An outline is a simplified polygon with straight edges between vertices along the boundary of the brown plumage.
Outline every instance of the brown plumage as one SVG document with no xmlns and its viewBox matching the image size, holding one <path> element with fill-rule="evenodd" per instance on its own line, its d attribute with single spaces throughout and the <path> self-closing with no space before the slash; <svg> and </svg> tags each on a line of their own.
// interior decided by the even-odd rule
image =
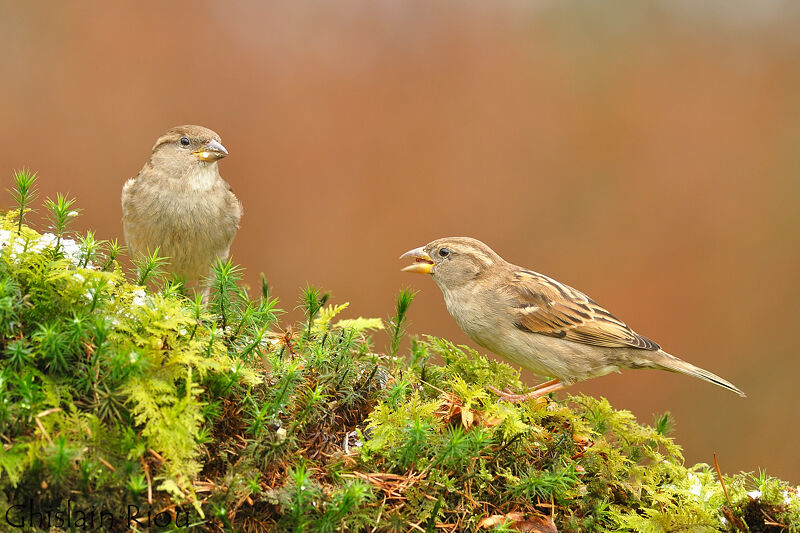
<svg viewBox="0 0 800 533">
<path fill-rule="evenodd" d="M 655 351 L 661 349 L 659 345 L 635 332 L 625 324 L 584 294 L 547 276 L 525 269 L 517 269 L 508 288 L 509 295 L 515 299 L 514 306 L 515 326 L 522 330 L 597 346 L 610 347 L 631 347 Z"/>
<path fill-rule="evenodd" d="M 208 275 L 213 262 L 227 257 L 243 211 L 229 184 L 220 177 L 217 161 L 228 154 L 215 131 L 200 126 L 186 125 L 171 128 L 158 138 L 147 161 L 138 175 L 125 183 L 122 194 L 123 227 L 124 235 L 132 257 L 153 252 L 158 249 L 160 257 L 168 257 L 167 271 L 190 281 L 196 281 Z"/>
<path fill-rule="evenodd" d="M 448 310 L 465 333 L 478 344 L 509 360 L 542 376 L 555 378 L 526 395 L 501 393 L 502 397 L 515 401 L 540 396 L 568 386 L 576 382 L 623 369 L 654 368 L 687 374 L 710 382 L 744 396 L 737 387 L 716 375 L 673 356 L 662 350 L 658 344 L 636 332 L 586 295 L 545 275 L 508 263 L 481 241 L 464 237 L 452 237 L 437 240 L 402 255 L 416 260 L 406 271 L 431 274 L 443 293 Z"/>
</svg>

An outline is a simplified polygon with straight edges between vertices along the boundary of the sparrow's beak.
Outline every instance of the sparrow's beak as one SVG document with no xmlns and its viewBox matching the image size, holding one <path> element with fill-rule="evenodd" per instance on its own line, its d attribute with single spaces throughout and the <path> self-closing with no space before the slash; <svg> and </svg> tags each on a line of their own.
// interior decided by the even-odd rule
<svg viewBox="0 0 800 533">
<path fill-rule="evenodd" d="M 211 140 L 201 148 L 192 152 L 196 157 L 202 161 L 210 162 L 221 159 L 228 155 L 228 152 L 222 144 L 215 140 Z"/>
<path fill-rule="evenodd" d="M 402 269 L 402 271 L 416 273 L 427 274 L 431 274 L 434 264 L 434 262 L 428 254 L 424 251 L 424 247 L 420 247 L 409 251 L 400 256 L 401 259 L 406 258 L 415 258 L 415 263 Z"/>
</svg>

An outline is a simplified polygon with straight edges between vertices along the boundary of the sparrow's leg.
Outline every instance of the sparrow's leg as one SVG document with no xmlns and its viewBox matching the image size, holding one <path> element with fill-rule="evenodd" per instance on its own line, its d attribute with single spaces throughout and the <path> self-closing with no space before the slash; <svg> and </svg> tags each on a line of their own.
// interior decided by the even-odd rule
<svg viewBox="0 0 800 533">
<path fill-rule="evenodd" d="M 493 387 L 486 387 L 492 392 L 496 394 L 499 398 L 499 400 L 504 400 L 513 403 L 520 403 L 532 399 L 536 399 L 564 388 L 568 385 L 563 384 L 559 379 L 554 379 L 540 384 L 527 393 L 523 394 L 513 394 L 508 392 L 500 391 Z"/>
<path fill-rule="evenodd" d="M 557 378 L 541 383 L 533 387 L 532 391 L 537 391 L 550 386 L 561 383 L 559 382 L 561 381 Z"/>
<path fill-rule="evenodd" d="M 502 391 L 492 386 L 488 386 L 487 389 L 491 392 L 499 396 L 508 395 L 514 395 L 509 388 L 506 388 Z M 532 388 L 531 392 L 539 390 L 545 387 L 559 383 L 558 378 L 538 384 Z"/>
</svg>

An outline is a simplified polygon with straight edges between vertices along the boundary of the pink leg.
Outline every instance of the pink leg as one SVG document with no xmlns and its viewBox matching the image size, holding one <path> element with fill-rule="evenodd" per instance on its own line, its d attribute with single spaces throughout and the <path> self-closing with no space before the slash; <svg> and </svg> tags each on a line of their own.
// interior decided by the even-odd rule
<svg viewBox="0 0 800 533">
<path fill-rule="evenodd" d="M 532 391 L 536 391 L 546 387 L 560 383 L 560 379 L 556 378 L 549 381 L 541 383 L 533 387 Z"/>
<path fill-rule="evenodd" d="M 536 391 L 545 387 L 559 383 L 559 379 L 554 379 L 538 384 L 532 388 L 531 392 Z M 495 394 L 499 396 L 508 395 L 514 394 L 507 388 L 503 391 L 501 391 L 495 387 L 491 386 L 488 386 L 487 389 Z"/>
<path fill-rule="evenodd" d="M 551 393 L 562 389 L 567 386 L 558 379 L 554 379 L 535 386 L 532 390 L 524 394 L 513 394 L 509 392 L 502 392 L 493 387 L 487 387 L 490 391 L 498 395 L 499 399 L 511 402 L 512 403 L 520 403 L 532 399 L 536 399 Z"/>
</svg>

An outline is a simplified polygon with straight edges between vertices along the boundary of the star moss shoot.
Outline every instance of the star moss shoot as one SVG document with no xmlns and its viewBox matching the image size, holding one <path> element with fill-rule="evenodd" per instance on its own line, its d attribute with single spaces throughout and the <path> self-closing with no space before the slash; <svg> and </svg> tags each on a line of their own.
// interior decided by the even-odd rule
<svg viewBox="0 0 800 533">
<path fill-rule="evenodd" d="M 604 531 L 800 531 L 800 503 L 795 486 L 760 473 L 721 476 L 709 465 L 684 466 L 680 447 L 668 435 L 672 419 L 660 415 L 652 425 L 638 423 L 629 412 L 613 409 L 606 400 L 583 396 L 551 397 L 512 405 L 487 392 L 487 387 L 525 391 L 514 368 L 442 339 L 404 337 L 414 293 L 402 290 L 388 319 L 362 318 L 314 286 L 305 287 L 299 300 L 306 317 L 298 324 L 286 324 L 265 280 L 254 294 L 240 283 L 242 271 L 229 260 L 215 265 L 207 300 L 188 293 L 180 281 L 165 276 L 157 254 L 135 258 L 138 266 L 128 273 L 120 266 L 121 246 L 69 231 L 77 212 L 75 200 L 59 196 L 44 205 L 54 233 L 40 233 L 26 224 L 26 215 L 36 203 L 35 175 L 23 170 L 15 174 L 12 194 L 16 203 L 0 219 L 0 513 L 13 521 L 39 519 L 49 508 L 51 520 L 82 519 L 81 531 L 90 517 L 109 531 L 169 530 L 179 523 L 209 531 Z M 128 520 L 128 510 L 137 508 L 139 524 Z"/>
</svg>

